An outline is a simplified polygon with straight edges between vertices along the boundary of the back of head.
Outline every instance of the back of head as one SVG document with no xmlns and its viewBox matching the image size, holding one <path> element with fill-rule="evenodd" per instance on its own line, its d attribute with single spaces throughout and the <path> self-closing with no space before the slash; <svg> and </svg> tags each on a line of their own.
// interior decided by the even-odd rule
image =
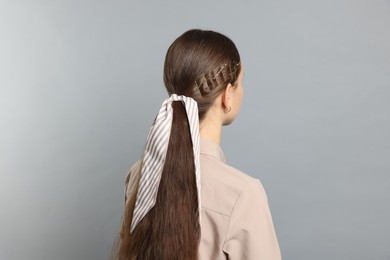
<svg viewBox="0 0 390 260">
<path fill-rule="evenodd" d="M 155 205 L 143 218 L 132 232 L 129 232 L 136 198 L 130 198 L 125 210 L 117 255 L 118 259 L 158 259 L 162 260 L 183 259 L 197 260 L 200 237 L 198 198 L 195 174 L 194 155 L 186 109 L 180 101 L 172 102 L 173 114 L 172 124 L 166 157 L 159 185 L 157 199 Z M 164 82 L 169 94 L 183 95 L 194 99 L 198 104 L 200 121 L 202 119 L 217 97 L 226 87 L 230 82 L 233 86 L 237 80 L 240 70 L 240 56 L 234 44 L 230 39 L 223 35 L 212 31 L 192 30 L 186 32 L 174 41 L 167 51 L 164 67 Z"/>
<path fill-rule="evenodd" d="M 199 118 L 201 120 L 216 98 L 224 89 L 228 83 L 235 84 L 241 69 L 240 62 L 240 55 L 234 43 L 227 37 L 217 32 L 194 29 L 186 32 L 174 41 L 167 51 L 164 67 L 164 83 L 169 94 L 176 94 L 191 97 L 197 101 L 199 109 Z"/>
</svg>

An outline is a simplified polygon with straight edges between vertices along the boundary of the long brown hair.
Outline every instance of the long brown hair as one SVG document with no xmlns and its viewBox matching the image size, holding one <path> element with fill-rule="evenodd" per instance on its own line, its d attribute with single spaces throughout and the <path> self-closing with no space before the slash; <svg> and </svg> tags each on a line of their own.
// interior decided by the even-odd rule
<svg viewBox="0 0 390 260">
<path fill-rule="evenodd" d="M 195 176 L 194 156 L 189 126 L 185 108 L 181 102 L 173 102 L 173 120 L 166 158 L 159 187 L 156 204 L 139 223 L 131 234 L 130 228 L 136 196 L 130 198 L 126 205 L 118 243 L 114 258 L 122 260 L 129 259 L 137 259 L 146 260 L 150 259 L 167 260 L 185 259 L 194 260 L 198 258 L 198 250 L 200 239 L 200 232 L 197 190 Z M 199 119 L 202 120 L 218 95 L 220 95 L 229 83 L 235 85 L 241 68 L 239 54 L 235 45 L 229 38 L 217 32 L 198 30 L 191 30 L 186 32 L 174 41 L 167 51 L 164 67 L 164 83 L 169 94 L 185 95 L 197 101 L 199 110 Z"/>
</svg>

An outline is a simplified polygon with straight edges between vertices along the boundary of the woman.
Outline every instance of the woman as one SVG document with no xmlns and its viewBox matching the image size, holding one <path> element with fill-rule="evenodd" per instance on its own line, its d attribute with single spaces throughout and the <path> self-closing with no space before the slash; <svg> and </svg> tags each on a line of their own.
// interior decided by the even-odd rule
<svg viewBox="0 0 390 260">
<path fill-rule="evenodd" d="M 259 181 L 227 165 L 220 147 L 222 126 L 231 124 L 239 112 L 243 95 L 242 83 L 243 69 L 239 54 L 233 42 L 224 35 L 211 31 L 191 30 L 186 32 L 173 42 L 167 52 L 164 67 L 164 83 L 170 96 L 164 103 L 149 133 L 143 159 L 132 167 L 126 180 L 126 204 L 117 253 L 118 259 L 157 259 L 161 260 L 186 259 L 246 259 L 265 260 L 281 259 L 280 252 L 264 190 Z"/>
</svg>

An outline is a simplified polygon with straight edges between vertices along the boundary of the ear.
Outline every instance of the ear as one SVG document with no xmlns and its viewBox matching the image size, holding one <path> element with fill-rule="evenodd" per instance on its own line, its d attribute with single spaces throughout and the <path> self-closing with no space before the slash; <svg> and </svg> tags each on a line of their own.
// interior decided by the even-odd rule
<svg viewBox="0 0 390 260">
<path fill-rule="evenodd" d="M 222 104 L 224 109 L 228 109 L 230 107 L 231 97 L 231 93 L 233 86 L 229 83 L 225 89 L 222 93 L 221 97 L 222 99 Z"/>
</svg>

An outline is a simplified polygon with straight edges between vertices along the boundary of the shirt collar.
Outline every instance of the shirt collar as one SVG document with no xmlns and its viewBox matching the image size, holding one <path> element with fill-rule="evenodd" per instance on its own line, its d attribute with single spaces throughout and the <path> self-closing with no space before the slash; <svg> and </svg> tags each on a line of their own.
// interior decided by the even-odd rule
<svg viewBox="0 0 390 260">
<path fill-rule="evenodd" d="M 221 161 L 226 164 L 226 160 L 222 150 L 220 146 L 212 141 L 206 138 L 202 137 L 200 137 L 200 154 L 203 155 L 207 155 L 216 158 L 216 159 Z"/>
</svg>

